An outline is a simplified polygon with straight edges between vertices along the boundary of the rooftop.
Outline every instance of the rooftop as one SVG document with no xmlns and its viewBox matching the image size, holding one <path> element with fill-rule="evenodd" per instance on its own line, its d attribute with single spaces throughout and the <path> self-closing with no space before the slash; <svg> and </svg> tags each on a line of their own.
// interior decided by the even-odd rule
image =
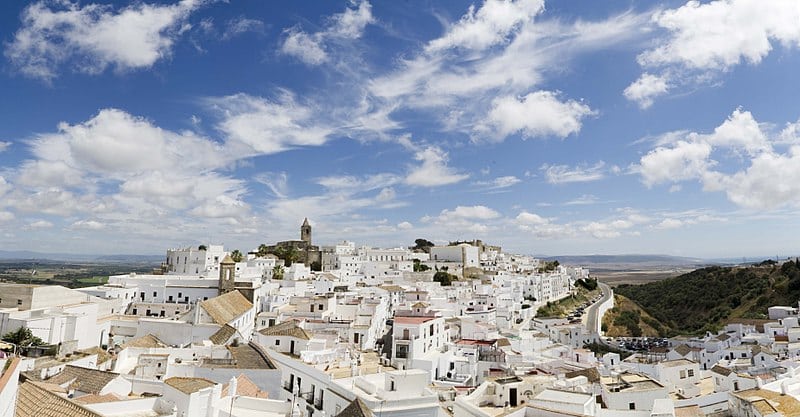
<svg viewBox="0 0 800 417">
<path fill-rule="evenodd" d="M 211 316 L 215 323 L 222 325 L 226 324 L 230 322 L 244 314 L 253 307 L 252 303 L 238 291 L 231 291 L 231 292 L 200 302 L 200 306 Z"/>
<path fill-rule="evenodd" d="M 165 380 L 164 383 L 186 394 L 191 394 L 196 392 L 216 385 L 215 383 L 207 379 L 203 378 L 179 377 L 172 377 Z"/>
<path fill-rule="evenodd" d="M 69 384 L 67 388 L 72 388 L 86 393 L 97 394 L 114 379 L 118 378 L 121 374 L 69 365 L 66 365 L 63 371 L 45 381 L 49 383 L 61 386 Z"/>
<path fill-rule="evenodd" d="M 21 384 L 18 391 L 16 417 L 102 417 L 102 416 L 72 401 L 46 389 L 46 384 L 32 381 L 28 381 Z"/>
</svg>

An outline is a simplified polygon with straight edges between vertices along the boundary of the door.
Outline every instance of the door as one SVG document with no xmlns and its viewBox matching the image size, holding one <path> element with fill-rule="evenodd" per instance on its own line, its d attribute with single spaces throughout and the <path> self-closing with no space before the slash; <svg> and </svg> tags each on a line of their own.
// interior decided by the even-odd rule
<svg viewBox="0 0 800 417">
<path fill-rule="evenodd" d="M 510 406 L 512 407 L 516 407 L 517 405 L 517 388 L 510 388 L 509 393 Z"/>
<path fill-rule="evenodd" d="M 290 353 L 293 354 L 294 354 L 295 345 L 295 341 L 293 340 L 291 341 L 290 342 Z"/>
</svg>

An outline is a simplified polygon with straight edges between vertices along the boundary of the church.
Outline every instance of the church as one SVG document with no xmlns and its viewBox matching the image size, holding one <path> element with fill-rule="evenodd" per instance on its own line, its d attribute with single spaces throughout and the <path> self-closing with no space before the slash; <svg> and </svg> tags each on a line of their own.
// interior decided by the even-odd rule
<svg viewBox="0 0 800 417">
<path fill-rule="evenodd" d="M 287 253 L 293 254 L 293 262 L 300 262 L 311 267 L 315 263 L 321 263 L 321 252 L 319 246 L 312 245 L 312 228 L 307 218 L 305 218 L 300 228 L 300 240 L 295 240 L 281 241 L 273 245 L 267 247 L 267 252 L 285 259 Z"/>
</svg>

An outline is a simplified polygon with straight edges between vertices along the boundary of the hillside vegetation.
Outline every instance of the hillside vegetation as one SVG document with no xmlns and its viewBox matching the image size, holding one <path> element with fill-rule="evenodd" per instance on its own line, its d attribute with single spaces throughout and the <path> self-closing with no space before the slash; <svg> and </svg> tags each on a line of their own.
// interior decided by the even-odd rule
<svg viewBox="0 0 800 417">
<path fill-rule="evenodd" d="M 623 296 L 615 293 L 614 300 L 614 307 L 607 312 L 603 317 L 601 326 L 605 335 L 611 337 L 637 337 L 644 336 L 648 337 L 669 336 L 672 331 L 650 315 L 635 303 Z"/>
<path fill-rule="evenodd" d="M 696 334 L 720 329 L 731 318 L 767 318 L 767 307 L 775 305 L 796 305 L 800 297 L 800 260 L 786 262 L 779 266 L 772 262 L 765 262 L 751 267 L 706 267 L 680 276 L 642 285 L 621 285 L 615 288 L 615 292 L 628 298 L 640 306 L 661 323 L 681 334 Z"/>
</svg>

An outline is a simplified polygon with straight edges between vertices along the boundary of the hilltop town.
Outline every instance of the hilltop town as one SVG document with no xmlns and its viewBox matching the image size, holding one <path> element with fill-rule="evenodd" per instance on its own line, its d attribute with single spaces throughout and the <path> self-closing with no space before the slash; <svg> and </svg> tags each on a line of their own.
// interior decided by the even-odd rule
<svg viewBox="0 0 800 417">
<path fill-rule="evenodd" d="M 311 225 L 306 218 L 300 228 L 300 239 L 262 245 L 246 253 L 211 244 L 167 250 L 163 263 L 150 274 L 134 273 L 110 276 L 106 284 L 86 288 L 0 283 L 0 370 L 0 417 L 66 416 L 275 417 L 450 417 L 623 416 L 631 417 L 738 416 L 795 416 L 800 414 L 800 330 L 797 307 L 770 306 L 768 320 L 731 322 L 719 333 L 664 339 L 612 339 L 603 335 L 602 316 L 615 306 L 612 288 L 592 278 L 588 269 L 512 254 L 478 240 L 439 246 L 420 238 L 414 247 L 374 248 L 345 241 L 331 246 L 314 245 Z"/>
</svg>

